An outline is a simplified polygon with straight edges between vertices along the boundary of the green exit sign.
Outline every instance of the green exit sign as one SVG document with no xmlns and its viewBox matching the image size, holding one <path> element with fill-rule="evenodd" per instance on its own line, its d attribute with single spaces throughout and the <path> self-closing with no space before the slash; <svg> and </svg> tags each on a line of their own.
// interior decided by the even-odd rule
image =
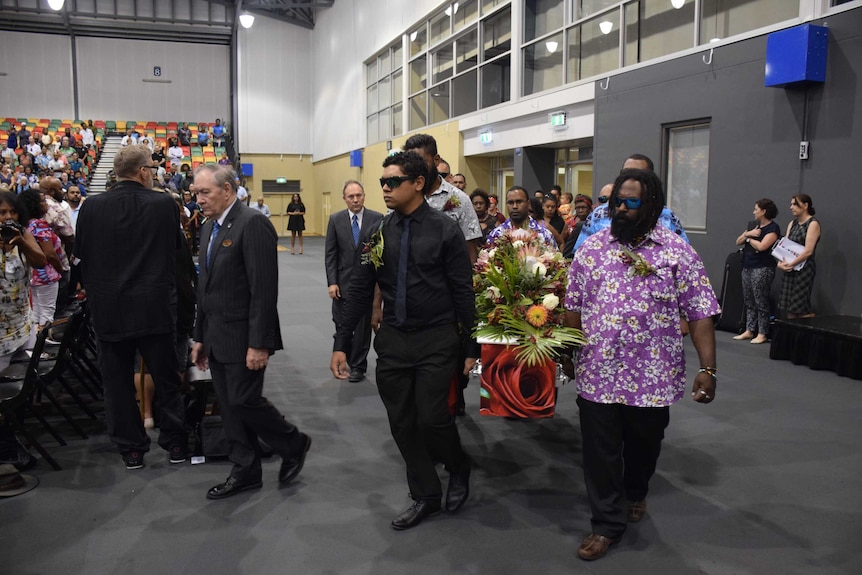
<svg viewBox="0 0 862 575">
<path fill-rule="evenodd" d="M 550 125 L 555 129 L 566 129 L 566 111 L 558 111 L 548 114 Z"/>
<path fill-rule="evenodd" d="M 276 183 L 279 184 L 286 184 L 287 182 L 287 178 L 283 177 L 278 177 L 280 178 L 276 178 Z"/>
</svg>

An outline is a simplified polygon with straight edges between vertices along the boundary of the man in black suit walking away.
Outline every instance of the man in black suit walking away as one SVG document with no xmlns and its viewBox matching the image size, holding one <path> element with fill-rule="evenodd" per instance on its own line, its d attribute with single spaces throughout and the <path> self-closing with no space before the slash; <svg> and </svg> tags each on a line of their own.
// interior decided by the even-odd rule
<svg viewBox="0 0 862 575">
<path fill-rule="evenodd" d="M 229 445 L 228 457 L 234 465 L 226 481 L 211 488 L 206 495 L 210 499 L 220 499 L 263 485 L 258 436 L 267 442 L 282 458 L 278 479 L 283 484 L 296 478 L 303 466 L 312 439 L 285 420 L 281 414 L 262 394 L 265 369 L 270 355 L 283 348 L 277 311 L 278 282 L 277 235 L 269 219 L 237 200 L 237 186 L 233 171 L 227 167 L 209 164 L 195 170 L 194 182 L 198 203 L 208 219 L 201 232 L 198 303 L 192 359 L 199 369 L 210 369 L 221 412 L 225 435 Z"/>
<path fill-rule="evenodd" d="M 114 160 L 114 169 L 119 181 L 110 191 L 90 198 L 81 208 L 77 225 L 76 255 L 81 261 L 81 269 L 99 345 L 100 366 L 105 388 L 106 413 L 109 437 L 119 448 L 128 470 L 144 467 L 144 455 L 150 444 L 135 399 L 134 370 L 135 350 L 139 350 L 154 381 L 159 417 L 159 445 L 169 451 L 171 464 L 181 463 L 187 459 L 187 432 L 184 425 L 184 407 L 180 392 L 181 384 L 175 349 L 175 308 L 176 296 L 174 266 L 175 254 L 183 241 L 177 205 L 170 196 L 152 190 L 154 168 L 149 147 L 133 144 L 120 150 Z"/>
<path fill-rule="evenodd" d="M 325 251 L 325 265 L 329 295 L 332 300 L 332 315 L 337 330 L 340 324 L 344 302 L 349 298 L 348 289 L 354 268 L 358 263 L 363 244 L 369 241 L 369 237 L 378 230 L 383 216 L 378 212 L 364 208 L 365 194 L 362 184 L 354 180 L 348 180 L 343 187 L 343 198 L 348 208 L 330 215 L 326 238 Z M 346 361 L 351 369 L 348 381 L 357 382 L 363 380 L 367 369 L 367 355 L 370 347 L 371 335 L 370 308 L 367 314 L 362 317 L 353 335 L 352 347 Z"/>
</svg>

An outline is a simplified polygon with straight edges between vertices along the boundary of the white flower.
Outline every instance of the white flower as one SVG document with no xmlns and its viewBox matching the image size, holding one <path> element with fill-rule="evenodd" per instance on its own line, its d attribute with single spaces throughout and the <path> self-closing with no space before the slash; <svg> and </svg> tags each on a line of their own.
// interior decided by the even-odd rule
<svg viewBox="0 0 862 575">
<path fill-rule="evenodd" d="M 501 292 L 496 286 L 492 286 L 488 288 L 486 293 L 487 297 L 492 300 L 498 300 L 501 296 Z"/>
<path fill-rule="evenodd" d="M 556 295 L 552 294 L 548 294 L 543 297 L 542 302 L 543 307 L 550 311 L 558 307 L 559 303 L 559 299 Z"/>
<path fill-rule="evenodd" d="M 487 259 L 489 260 L 493 259 L 497 250 L 495 249 L 497 248 L 493 248 L 487 251 Z"/>
<path fill-rule="evenodd" d="M 531 275 L 537 273 L 541 276 L 545 276 L 547 272 L 547 269 L 545 265 L 538 261 L 533 261 L 529 267 L 529 271 Z"/>
<path fill-rule="evenodd" d="M 517 240 L 513 242 L 512 245 L 515 249 L 519 249 L 525 246 L 524 242 L 521 240 Z"/>
</svg>

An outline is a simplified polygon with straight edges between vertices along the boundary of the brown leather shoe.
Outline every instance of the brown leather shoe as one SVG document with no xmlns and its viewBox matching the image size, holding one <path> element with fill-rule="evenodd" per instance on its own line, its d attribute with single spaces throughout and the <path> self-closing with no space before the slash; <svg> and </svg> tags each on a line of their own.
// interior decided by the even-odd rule
<svg viewBox="0 0 862 575">
<path fill-rule="evenodd" d="M 609 547 L 619 541 L 619 539 L 612 539 L 592 532 L 581 544 L 577 552 L 578 555 L 582 560 L 591 561 L 599 559 L 605 555 Z"/>
<path fill-rule="evenodd" d="M 632 523 L 636 523 L 642 520 L 646 513 L 646 501 L 645 499 L 630 504 L 627 517 L 628 522 Z"/>
</svg>

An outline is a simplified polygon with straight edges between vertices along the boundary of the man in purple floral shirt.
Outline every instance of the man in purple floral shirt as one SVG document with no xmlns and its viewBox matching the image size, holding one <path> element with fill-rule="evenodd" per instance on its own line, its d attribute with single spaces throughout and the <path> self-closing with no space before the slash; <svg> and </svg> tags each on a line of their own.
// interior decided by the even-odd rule
<svg viewBox="0 0 862 575">
<path fill-rule="evenodd" d="M 577 380 L 585 482 L 592 512 L 592 531 L 577 550 L 580 558 L 591 561 L 604 556 L 609 546 L 619 541 L 629 522 L 637 522 L 645 516 L 648 484 L 657 464 L 665 429 L 669 421 L 669 406 L 683 398 L 685 390 L 685 365 L 680 316 L 687 320 L 700 363 L 691 392 L 694 402 L 709 403 L 715 398 L 715 346 L 712 316 L 721 311 L 699 256 L 683 239 L 657 224 L 664 203 L 661 180 L 652 172 L 626 168 L 616 180 L 609 200 L 611 227 L 592 235 L 574 255 L 565 303 L 569 325 L 583 329 L 587 342 L 578 354 Z"/>
<path fill-rule="evenodd" d="M 558 247 L 552 234 L 541 224 L 529 216 L 529 197 L 525 188 L 518 186 L 514 186 L 507 191 L 506 201 L 509 218 L 503 223 L 490 232 L 487 239 L 488 244 L 492 243 L 507 231 L 516 228 L 525 228 L 535 231 L 549 246 Z"/>
</svg>

